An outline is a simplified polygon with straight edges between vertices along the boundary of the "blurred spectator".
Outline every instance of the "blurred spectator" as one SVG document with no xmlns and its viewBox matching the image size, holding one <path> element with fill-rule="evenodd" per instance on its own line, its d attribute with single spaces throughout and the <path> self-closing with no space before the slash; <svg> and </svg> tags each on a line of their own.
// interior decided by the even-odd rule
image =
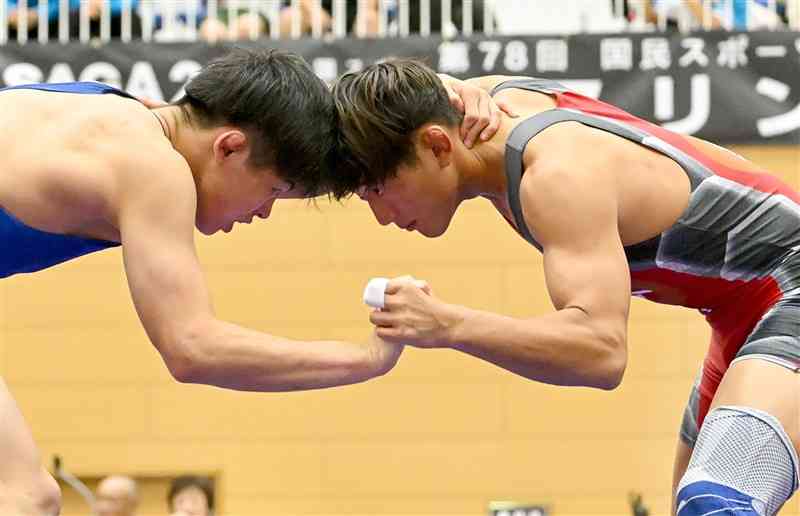
<svg viewBox="0 0 800 516">
<path fill-rule="evenodd" d="M 167 497 L 168 506 L 171 516 L 212 516 L 214 508 L 214 490 L 212 481 L 209 477 L 190 475 L 185 475 L 175 478 L 171 483 Z"/>
<path fill-rule="evenodd" d="M 711 0 L 709 23 L 711 29 L 742 30 L 757 30 L 784 24 L 780 14 L 776 14 L 768 10 L 768 0 Z M 648 23 L 657 23 L 662 16 L 668 27 L 677 28 L 681 23 L 682 18 L 688 24 L 687 29 L 696 29 L 704 26 L 704 15 L 703 0 L 645 0 L 645 17 Z"/>
<path fill-rule="evenodd" d="M 89 29 L 90 37 L 100 37 L 101 21 L 103 0 L 86 0 L 86 7 L 89 20 Z M 113 39 L 121 36 L 122 0 L 110 0 L 110 34 Z M 69 10 L 68 18 L 70 39 L 75 39 L 79 36 L 80 24 L 80 18 L 79 11 L 81 0 L 68 0 Z M 59 9 L 59 0 L 49 0 L 47 14 L 48 33 L 52 39 L 58 37 Z M 34 38 L 37 34 L 39 17 L 38 12 L 39 0 L 27 0 L 27 18 L 28 36 Z M 15 38 L 19 24 L 19 0 L 8 0 L 8 13 L 9 37 Z M 136 9 L 140 0 L 130 0 L 131 10 L 131 21 L 132 37 L 138 37 L 141 33 L 141 24 Z"/>
<path fill-rule="evenodd" d="M 521 2 L 517 0 L 493 0 L 497 32 L 503 34 L 529 34 L 562 36 L 566 34 L 589 33 L 615 33 L 625 30 L 625 22 L 620 18 L 615 18 L 613 6 L 617 3 L 603 0 L 537 0 L 533 2 Z"/>
<path fill-rule="evenodd" d="M 251 11 L 249 3 L 240 2 L 234 11 L 227 0 L 218 0 L 216 11 L 212 17 L 208 9 L 208 0 L 170 0 L 166 2 L 158 2 L 152 5 L 154 21 L 154 39 L 159 42 L 194 41 L 197 37 L 210 42 L 244 40 L 261 37 L 268 32 L 268 21 L 263 10 L 266 6 L 258 3 L 258 9 Z"/>
<path fill-rule="evenodd" d="M 118 475 L 112 475 L 101 480 L 96 490 L 95 511 L 96 516 L 135 516 L 139 500 L 138 490 L 136 482 L 130 477 Z"/>
<path fill-rule="evenodd" d="M 20 17 L 21 19 L 19 4 L 18 0 L 8 0 L 7 6 L 8 12 L 8 18 L 9 36 L 16 39 L 18 29 L 21 24 Z M 27 17 L 28 37 L 35 37 L 39 19 L 38 0 L 28 0 L 25 12 Z M 58 18 L 59 7 L 57 2 L 49 2 L 48 7 L 48 19 L 47 17 L 48 28 L 52 22 Z"/>
<path fill-rule="evenodd" d="M 251 11 L 248 6 L 243 8 L 241 3 L 235 10 L 229 6 L 226 0 L 219 0 L 218 5 L 217 17 L 213 19 L 206 17 L 200 25 L 200 37 L 207 41 L 246 40 L 252 37 L 258 38 L 268 33 L 268 21 L 264 13 L 260 11 Z"/>
<path fill-rule="evenodd" d="M 323 0 L 319 2 L 312 0 L 299 0 L 299 11 L 293 9 L 291 1 L 285 1 L 280 18 L 280 34 L 285 36 L 291 34 L 293 19 L 299 13 L 301 33 L 306 34 L 312 31 L 315 15 L 320 21 L 324 33 L 330 31 L 332 26 L 332 0 Z M 347 31 L 360 37 L 373 37 L 378 34 L 379 20 L 379 0 L 354 0 L 347 3 L 345 16 Z M 452 0 L 451 22 L 453 26 L 442 28 L 442 18 L 441 1 L 430 1 L 430 27 L 431 33 L 443 32 L 448 35 L 463 29 L 464 9 L 462 0 Z M 421 28 L 421 0 L 409 0 L 409 29 L 411 33 L 419 33 Z M 396 35 L 399 31 L 399 13 L 398 2 L 392 1 L 387 4 L 388 23 L 387 34 Z M 474 0 L 472 9 L 473 31 L 483 31 L 484 13 L 484 0 Z"/>
</svg>

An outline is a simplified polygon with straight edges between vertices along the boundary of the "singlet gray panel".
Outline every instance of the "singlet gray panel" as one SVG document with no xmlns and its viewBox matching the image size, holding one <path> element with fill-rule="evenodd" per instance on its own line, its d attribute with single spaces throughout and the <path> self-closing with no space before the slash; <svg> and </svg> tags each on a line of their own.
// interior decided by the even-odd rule
<svg viewBox="0 0 800 516">
<path fill-rule="evenodd" d="M 557 82 L 549 79 L 529 77 L 531 78 L 526 78 L 512 79 L 499 84 L 491 90 L 490 95 L 493 96 L 499 92 L 506 89 L 521 89 L 529 91 L 545 93 L 554 92 L 567 92 L 571 91 Z"/>
<path fill-rule="evenodd" d="M 706 179 L 713 176 L 712 172 L 693 158 L 666 142 L 637 128 L 596 116 L 590 116 L 574 110 L 566 109 L 552 109 L 538 114 L 525 120 L 515 127 L 507 141 L 505 158 L 509 200 L 511 209 L 520 232 L 527 241 L 541 250 L 542 246 L 531 233 L 524 220 L 519 194 L 519 190 L 523 169 L 522 155 L 528 142 L 542 131 L 555 124 L 562 122 L 578 122 L 584 125 L 611 133 L 659 152 L 676 161 L 687 172 L 693 192 Z M 653 264 L 642 264 L 643 268 Z M 635 270 L 636 262 L 631 263 Z"/>
</svg>

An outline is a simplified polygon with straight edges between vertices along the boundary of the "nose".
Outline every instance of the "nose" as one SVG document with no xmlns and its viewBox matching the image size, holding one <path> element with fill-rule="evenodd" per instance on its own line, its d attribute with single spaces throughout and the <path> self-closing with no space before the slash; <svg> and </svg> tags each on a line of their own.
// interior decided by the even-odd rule
<svg viewBox="0 0 800 516">
<path fill-rule="evenodd" d="M 382 203 L 376 200 L 371 199 L 368 201 L 371 209 L 375 217 L 379 224 L 385 226 L 391 223 L 394 219 L 394 214 L 390 208 L 386 203 Z"/>
</svg>

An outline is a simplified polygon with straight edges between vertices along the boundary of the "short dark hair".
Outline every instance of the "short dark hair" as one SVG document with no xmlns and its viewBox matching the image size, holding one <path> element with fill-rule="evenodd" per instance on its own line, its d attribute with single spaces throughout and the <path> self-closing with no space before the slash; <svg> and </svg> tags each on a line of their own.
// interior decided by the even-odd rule
<svg viewBox="0 0 800 516">
<path fill-rule="evenodd" d="M 214 489 L 213 482 L 209 477 L 196 475 L 184 475 L 174 478 L 170 484 L 167 496 L 167 503 L 170 511 L 174 511 L 174 500 L 177 495 L 184 490 L 190 488 L 196 488 L 202 491 L 206 498 L 209 509 L 213 511 L 214 507 Z"/>
<path fill-rule="evenodd" d="M 229 53 L 208 63 L 185 87 L 185 96 L 177 101 L 177 105 L 187 108 L 189 119 L 207 127 L 229 124 L 241 128 L 250 136 L 252 148 L 251 165 L 259 167 L 274 166 L 279 177 L 301 187 L 311 196 L 317 192 L 320 180 L 329 162 L 336 139 L 335 111 L 331 93 L 326 84 L 318 78 L 304 60 L 298 55 L 273 49 L 256 49 L 234 48 Z"/>
<path fill-rule="evenodd" d="M 450 126 L 458 125 L 463 117 L 450 103 L 445 88 L 435 72 L 419 61 L 408 59 L 395 59 L 371 65 L 360 72 L 345 74 L 334 85 L 333 92 L 337 111 L 339 132 L 338 157 L 326 185 L 331 194 L 337 198 L 345 197 L 363 186 L 375 186 L 394 176 L 399 165 L 415 163 L 416 158 L 412 136 L 414 131 L 427 123 L 440 123 Z"/>
</svg>

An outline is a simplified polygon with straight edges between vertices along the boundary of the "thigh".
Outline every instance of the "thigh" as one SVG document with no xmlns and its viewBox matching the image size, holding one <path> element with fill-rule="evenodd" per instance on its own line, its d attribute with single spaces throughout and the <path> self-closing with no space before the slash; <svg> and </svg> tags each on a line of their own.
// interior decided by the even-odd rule
<svg viewBox="0 0 800 516">
<path fill-rule="evenodd" d="M 711 408 L 728 405 L 745 406 L 763 411 L 778 419 L 797 450 L 800 443 L 800 376 L 796 370 L 778 363 L 760 358 L 753 358 L 745 360 L 737 360 L 728 369 L 711 403 Z"/>
<path fill-rule="evenodd" d="M 770 414 L 778 419 L 791 439 L 796 449 L 800 443 L 800 371 L 800 300 L 795 296 L 788 296 L 777 303 L 763 316 L 737 353 L 729 368 L 725 373 L 712 401 L 711 408 L 722 405 L 742 405 L 761 410 Z"/>
<path fill-rule="evenodd" d="M 0 380 L 0 432 L 0 483 L 13 484 L 17 482 L 24 482 L 28 479 L 37 478 L 42 472 L 41 457 L 30 431 L 17 405 L 2 378 Z"/>
</svg>

